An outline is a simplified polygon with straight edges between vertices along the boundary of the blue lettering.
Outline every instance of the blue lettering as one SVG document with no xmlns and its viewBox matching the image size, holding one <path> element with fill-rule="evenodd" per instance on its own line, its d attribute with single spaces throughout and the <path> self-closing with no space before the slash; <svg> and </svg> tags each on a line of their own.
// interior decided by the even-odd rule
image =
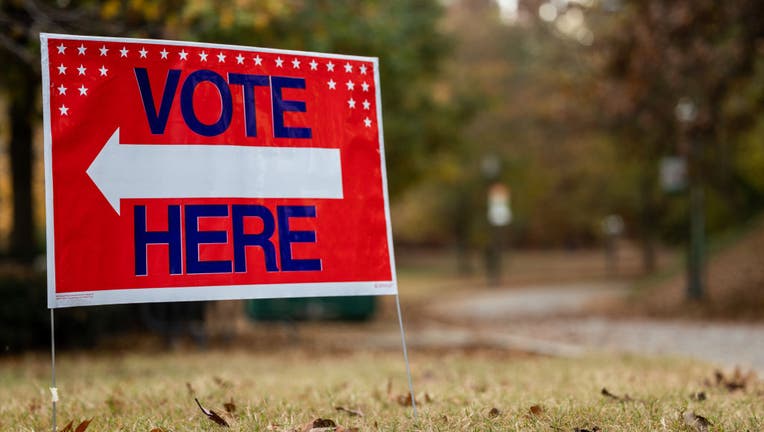
<svg viewBox="0 0 764 432">
<path fill-rule="evenodd" d="M 232 107 L 232 98 L 229 87 L 223 77 L 215 72 L 208 70 L 199 70 L 190 74 L 185 81 L 181 90 L 181 111 L 186 124 L 195 132 L 204 136 L 215 136 L 221 134 L 226 131 L 231 122 L 233 110 Z M 196 86 L 205 81 L 212 83 L 218 90 L 221 101 L 221 112 L 218 120 L 211 124 L 204 124 L 197 117 L 193 107 L 193 97 Z"/>
<path fill-rule="evenodd" d="M 147 246 L 150 244 L 167 244 L 169 247 L 169 264 L 170 274 L 182 274 L 181 240 L 180 207 L 176 205 L 168 206 L 168 231 L 147 231 L 146 224 L 146 210 L 145 206 L 135 206 L 134 211 L 134 235 L 135 257 L 135 276 L 143 276 L 147 275 Z"/>
<path fill-rule="evenodd" d="M 270 272 L 274 271 L 278 271 L 274 246 L 270 239 L 274 232 L 275 228 L 275 222 L 272 214 L 267 208 L 261 205 L 232 205 L 233 229 L 234 267 L 236 272 L 246 272 L 246 246 L 258 246 L 262 248 L 265 259 L 266 270 Z M 258 234 L 244 234 L 244 217 L 257 217 L 261 219 L 263 224 L 263 230 Z"/>
<path fill-rule="evenodd" d="M 152 135 L 164 133 L 167 123 L 170 111 L 171 105 L 174 99 L 180 76 L 180 70 L 171 69 L 168 72 L 162 97 L 159 112 L 157 112 L 148 77 L 146 68 L 135 68 L 134 70 L 136 77 L 144 108 Z"/>
<path fill-rule="evenodd" d="M 254 86 L 269 86 L 269 81 L 268 76 L 264 75 L 238 74 L 234 73 L 229 73 L 229 83 L 234 84 L 241 85 L 243 89 L 244 103 L 245 127 L 247 137 L 257 137 L 256 122 L 256 112 Z"/>
<path fill-rule="evenodd" d="M 302 101 L 283 100 L 282 89 L 285 88 L 305 89 L 305 79 L 301 78 L 281 77 L 273 76 L 271 79 L 271 87 L 273 107 L 273 120 L 274 136 L 277 138 L 298 138 L 309 139 L 313 136 L 310 128 L 298 127 L 284 127 L 284 112 L 306 112 L 306 103 Z"/>
<path fill-rule="evenodd" d="M 289 227 L 289 217 L 316 217 L 316 211 L 315 206 L 278 206 L 277 210 L 278 216 L 278 225 L 280 248 L 280 255 L 282 271 L 317 271 L 322 269 L 321 259 L 292 259 L 291 243 L 316 243 L 316 236 L 314 231 L 291 231 Z"/>
<path fill-rule="evenodd" d="M 199 244 L 216 244 L 220 243 L 225 244 L 228 240 L 226 231 L 199 231 L 198 224 L 199 217 L 223 217 L 228 216 L 228 206 L 224 205 L 185 205 L 186 257 L 186 269 L 188 274 L 231 273 L 231 261 L 199 261 Z"/>
</svg>

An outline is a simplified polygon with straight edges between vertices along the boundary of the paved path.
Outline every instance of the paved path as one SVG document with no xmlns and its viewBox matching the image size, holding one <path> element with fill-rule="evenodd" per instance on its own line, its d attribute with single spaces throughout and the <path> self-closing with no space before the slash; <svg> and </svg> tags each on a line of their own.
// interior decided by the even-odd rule
<svg viewBox="0 0 764 432">
<path fill-rule="evenodd" d="M 409 340 L 415 345 L 441 344 L 446 345 L 484 344 L 557 355 L 574 355 L 601 350 L 656 355 L 669 355 L 697 358 L 727 367 L 737 366 L 754 369 L 764 375 L 764 324 L 726 323 L 639 319 L 618 319 L 586 316 L 586 307 L 590 302 L 626 294 L 623 284 L 599 284 L 527 287 L 522 289 L 476 291 L 468 297 L 444 300 L 430 306 L 426 313 L 436 321 L 411 330 Z"/>
</svg>

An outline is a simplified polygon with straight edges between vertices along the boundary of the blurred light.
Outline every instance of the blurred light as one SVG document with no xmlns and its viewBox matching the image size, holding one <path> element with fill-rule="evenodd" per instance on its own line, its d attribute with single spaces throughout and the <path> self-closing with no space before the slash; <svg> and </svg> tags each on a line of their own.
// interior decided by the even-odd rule
<svg viewBox="0 0 764 432">
<path fill-rule="evenodd" d="M 497 0 L 497 3 L 500 9 L 500 15 L 503 22 L 509 23 L 513 22 L 517 19 L 518 15 L 518 0 Z"/>
<path fill-rule="evenodd" d="M 696 119 L 697 115 L 697 108 L 695 103 L 691 99 L 686 97 L 682 97 L 678 102 L 675 109 L 675 114 L 678 120 L 683 123 L 688 123 L 692 122 Z"/>
<path fill-rule="evenodd" d="M 583 45 L 588 46 L 592 45 L 594 40 L 594 36 L 593 32 L 589 29 L 585 27 L 580 27 L 576 32 L 576 40 Z"/>
<path fill-rule="evenodd" d="M 578 7 L 570 9 L 560 16 L 556 23 L 558 30 L 568 35 L 575 35 L 582 26 L 584 22 L 584 17 L 582 12 Z"/>
<path fill-rule="evenodd" d="M 550 3 L 543 3 L 539 8 L 539 17 L 546 22 L 550 22 L 554 21 L 557 17 L 558 11 L 556 7 Z"/>
</svg>

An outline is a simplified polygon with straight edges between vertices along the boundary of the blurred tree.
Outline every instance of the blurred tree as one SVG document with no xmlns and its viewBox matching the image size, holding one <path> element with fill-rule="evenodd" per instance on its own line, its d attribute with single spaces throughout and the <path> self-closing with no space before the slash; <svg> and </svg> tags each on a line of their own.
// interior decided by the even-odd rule
<svg viewBox="0 0 764 432">
<path fill-rule="evenodd" d="M 39 49 L 39 31 L 113 34 L 117 35 L 128 34 L 133 28 L 146 34 L 159 35 L 162 27 L 160 17 L 174 16 L 178 1 L 117 2 L 77 1 L 7 0 L 0 3 L 0 61 L 5 67 L 0 79 L 0 87 L 9 104 L 10 142 L 9 148 L 13 202 L 12 228 L 10 242 L 10 256 L 24 262 L 31 261 L 38 249 L 35 233 L 32 186 L 32 140 L 34 128 L 39 119 L 39 80 L 40 72 Z"/>
<path fill-rule="evenodd" d="M 610 126 L 615 126 L 619 140 L 618 147 L 623 154 L 633 159 L 641 169 L 639 218 L 641 235 L 645 241 L 645 265 L 649 270 L 654 264 L 652 246 L 659 224 L 662 199 L 658 190 L 657 163 L 662 156 L 681 154 L 689 158 L 690 176 L 705 185 L 716 189 L 716 204 L 725 207 L 726 221 L 734 220 L 738 214 L 749 215 L 751 211 L 735 182 L 734 166 L 735 136 L 751 123 L 760 107 L 736 112 L 725 111 L 726 101 L 735 96 L 741 82 L 753 76 L 755 61 L 760 54 L 760 45 L 764 32 L 764 4 L 755 0 L 739 0 L 723 2 L 679 0 L 648 0 L 639 2 L 603 2 L 599 18 L 601 36 L 595 46 L 594 56 L 602 60 L 604 75 L 601 97 L 602 116 Z M 681 99 L 691 102 L 698 113 L 683 126 L 677 121 L 676 110 Z"/>
<path fill-rule="evenodd" d="M 440 62 L 448 48 L 448 42 L 436 28 L 443 8 L 438 0 L 403 1 L 328 1 L 228 0 L 206 1 L 198 0 L 82 1 L 6 0 L 0 3 L 0 62 L 5 65 L 0 80 L 0 88 L 9 100 L 11 129 L 10 149 L 13 191 L 13 220 L 11 255 L 22 260 L 31 260 L 36 248 L 32 206 L 32 131 L 38 118 L 39 74 L 39 31 L 66 33 L 173 38 L 376 56 L 380 57 L 388 171 L 391 194 L 395 196 L 424 173 L 430 165 L 430 156 L 436 149 L 450 144 L 459 127 L 454 111 L 433 96 Z"/>
</svg>

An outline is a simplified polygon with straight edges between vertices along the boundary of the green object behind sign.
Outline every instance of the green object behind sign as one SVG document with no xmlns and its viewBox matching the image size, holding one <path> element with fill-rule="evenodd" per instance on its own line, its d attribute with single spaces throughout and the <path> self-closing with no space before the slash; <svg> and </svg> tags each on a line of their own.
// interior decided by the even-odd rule
<svg viewBox="0 0 764 432">
<path fill-rule="evenodd" d="M 336 320 L 359 321 L 370 319 L 376 308 L 376 301 L 374 296 L 356 296 L 354 297 L 326 297 L 269 299 L 251 300 L 247 302 L 247 313 L 250 318 L 263 321 L 304 320 Z"/>
</svg>

